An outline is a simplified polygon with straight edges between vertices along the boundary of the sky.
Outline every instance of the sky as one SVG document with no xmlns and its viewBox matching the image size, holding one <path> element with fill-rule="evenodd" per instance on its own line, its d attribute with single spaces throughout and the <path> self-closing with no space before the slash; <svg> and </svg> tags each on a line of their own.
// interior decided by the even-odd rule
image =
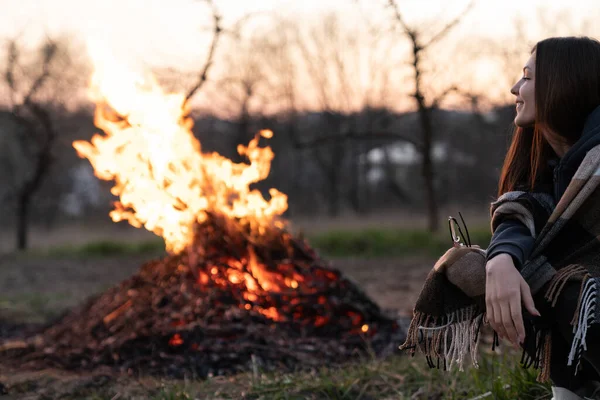
<svg viewBox="0 0 600 400">
<path fill-rule="evenodd" d="M 197 49 L 197 43 L 205 41 L 209 19 L 209 11 L 203 0 L 0 0 L 3 5 L 0 15 L 0 36 L 23 35 L 27 37 L 36 37 L 45 32 L 71 32 L 82 38 L 99 37 L 128 57 L 148 60 L 154 63 L 178 64 L 192 62 L 202 58 L 203 49 Z M 511 20 L 517 15 L 526 19 L 534 17 L 537 9 L 543 7 L 550 10 L 569 9 L 575 17 L 598 14 L 595 0 L 576 0 L 577 8 L 573 7 L 573 1 L 557 0 L 479 0 L 460 27 L 462 31 L 479 35 L 483 34 L 493 36 L 511 32 Z M 226 23 L 251 13 L 263 13 L 264 17 L 256 16 L 256 20 L 265 19 L 268 12 L 307 18 L 331 10 L 344 14 L 359 9 L 368 13 L 377 13 L 377 9 L 384 9 L 385 0 L 214 0 Z M 399 4 L 409 22 L 447 17 L 464 8 L 468 1 L 462 0 L 398 0 Z"/>
<path fill-rule="evenodd" d="M 100 40 L 125 62 L 193 70 L 203 62 L 210 38 L 210 11 L 203 0 L 0 0 L 0 38 L 20 37 L 32 44 L 45 34 L 67 33 L 84 42 L 88 39 Z M 514 19 L 518 17 L 527 22 L 526 26 L 533 38 L 540 32 L 536 24 L 528 22 L 536 20 L 535 15 L 541 7 L 551 13 L 569 8 L 570 17 L 576 22 L 588 18 L 600 17 L 596 4 L 597 0 L 576 0 L 577 7 L 573 7 L 574 0 L 478 0 L 455 34 L 468 46 L 470 38 L 510 36 L 514 39 Z M 273 15 L 291 16 L 303 21 L 308 21 L 328 11 L 350 16 L 370 15 L 374 20 L 389 18 L 389 10 L 384 9 L 385 0 L 215 0 L 218 10 L 223 17 L 225 26 L 248 14 L 254 15 L 252 21 L 257 24 L 267 24 Z M 397 0 L 408 24 L 423 24 L 450 19 L 464 8 L 469 0 Z"/>
</svg>

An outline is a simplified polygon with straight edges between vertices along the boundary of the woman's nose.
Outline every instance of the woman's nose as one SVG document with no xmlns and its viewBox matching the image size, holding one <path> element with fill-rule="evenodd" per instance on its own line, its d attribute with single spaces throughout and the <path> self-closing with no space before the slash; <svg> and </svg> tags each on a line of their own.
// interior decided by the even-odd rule
<svg viewBox="0 0 600 400">
<path fill-rule="evenodd" d="M 517 96 L 519 92 L 519 83 L 517 83 L 511 88 L 510 93 L 516 96 Z"/>
</svg>

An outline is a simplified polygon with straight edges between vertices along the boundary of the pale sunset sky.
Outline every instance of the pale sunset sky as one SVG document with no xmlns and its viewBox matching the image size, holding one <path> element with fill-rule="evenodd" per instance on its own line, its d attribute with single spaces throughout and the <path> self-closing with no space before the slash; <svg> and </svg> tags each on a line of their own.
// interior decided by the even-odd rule
<svg viewBox="0 0 600 400">
<path fill-rule="evenodd" d="M 209 43 L 210 11 L 202 0 L 0 0 L 0 39 L 18 36 L 32 43 L 43 34 L 67 33 L 84 42 L 88 38 L 99 39 L 119 57 L 126 62 L 188 70 L 192 70 L 202 63 Z M 515 41 L 514 20 L 520 18 L 525 21 L 530 41 L 542 39 L 544 34 L 539 27 L 538 9 L 542 8 L 551 14 L 567 10 L 571 25 L 578 29 L 583 20 L 597 21 L 600 16 L 600 9 L 596 0 L 479 0 L 453 35 L 460 45 L 472 46 L 471 42 L 483 37 L 496 38 L 503 36 Z M 257 13 L 253 18 L 254 24 L 267 24 L 274 14 L 308 22 L 329 11 L 334 11 L 348 20 L 347 28 L 351 30 L 356 19 L 367 16 L 375 21 L 390 21 L 390 10 L 385 8 L 386 0 L 214 0 L 226 26 L 249 13 Z M 464 8 L 469 0 L 397 0 L 408 24 L 419 26 L 436 23 L 441 26 Z M 584 32 L 565 30 L 559 26 L 555 29 L 562 34 L 599 34 L 600 30 L 592 25 Z M 485 68 L 486 62 L 479 60 L 484 72 L 477 72 L 473 80 L 494 82 Z"/>
</svg>

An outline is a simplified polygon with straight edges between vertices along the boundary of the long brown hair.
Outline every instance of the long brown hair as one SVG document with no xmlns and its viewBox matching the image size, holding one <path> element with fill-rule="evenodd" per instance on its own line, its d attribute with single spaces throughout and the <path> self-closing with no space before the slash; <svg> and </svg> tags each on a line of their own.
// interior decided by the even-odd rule
<svg viewBox="0 0 600 400">
<path fill-rule="evenodd" d="M 553 140 L 572 145 L 580 138 L 586 118 L 600 103 L 600 41 L 587 37 L 557 37 L 539 41 L 530 52 L 535 54 L 535 123 L 533 127 L 515 127 L 511 143 L 503 164 L 498 187 L 498 196 L 521 187 L 534 191 L 538 186 L 540 177 L 545 176 L 549 169 L 548 162 L 554 153 L 543 133 L 551 136 Z"/>
</svg>

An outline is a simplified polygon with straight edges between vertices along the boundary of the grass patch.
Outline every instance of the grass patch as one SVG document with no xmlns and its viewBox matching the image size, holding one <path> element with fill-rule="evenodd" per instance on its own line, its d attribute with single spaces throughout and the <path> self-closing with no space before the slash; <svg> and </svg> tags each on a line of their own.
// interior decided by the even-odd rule
<svg viewBox="0 0 600 400">
<path fill-rule="evenodd" d="M 468 368 L 464 373 L 457 370 L 446 372 L 428 368 L 423 357 L 394 356 L 384 360 L 369 359 L 337 368 L 324 367 L 311 371 L 292 373 L 264 373 L 259 370 L 230 377 L 216 377 L 205 380 L 189 380 L 178 381 L 145 377 L 131 377 L 121 376 L 116 379 L 100 376 L 96 377 L 71 375 L 53 378 L 47 372 L 42 375 L 30 376 L 25 379 L 9 378 L 9 393 L 20 398 L 43 389 L 48 398 L 74 399 L 187 400 L 223 400 L 227 399 L 262 400 L 371 400 L 379 399 L 416 400 L 451 399 L 506 400 L 510 399 L 531 400 L 542 400 L 551 398 L 550 385 L 535 382 L 536 371 L 523 369 L 518 365 L 519 355 L 515 351 L 504 348 L 505 354 L 492 354 L 482 350 L 479 369 Z"/>
<path fill-rule="evenodd" d="M 442 233 L 432 234 L 424 230 L 410 229 L 367 229 L 354 231 L 338 230 L 307 236 L 308 242 L 322 254 L 328 257 L 376 257 L 422 255 L 435 257 L 440 255 L 451 246 L 449 234 L 446 229 L 442 229 Z M 94 242 L 78 246 L 69 245 L 51 248 L 43 251 L 34 251 L 27 254 L 48 257 L 97 257 L 154 254 L 161 254 L 165 252 L 163 239 L 157 238 L 151 240 L 134 243 L 107 240 Z M 470 230 L 471 242 L 485 248 L 492 237 L 488 227 L 477 227 Z"/>
<path fill-rule="evenodd" d="M 424 230 L 395 229 L 370 229 L 359 231 L 332 231 L 308 237 L 309 242 L 323 254 L 327 256 L 339 257 L 350 256 L 372 257 L 418 255 L 439 256 L 451 246 L 450 236 L 445 228 L 440 234 L 433 234 Z M 488 245 L 491 238 L 491 233 L 488 227 L 482 227 L 475 229 L 471 229 L 469 233 L 473 244 L 477 244 L 484 248 Z"/>
<path fill-rule="evenodd" d="M 64 308 L 63 303 L 70 298 L 69 293 L 58 292 L 56 293 L 24 293 L 19 295 L 9 296 L 0 296 L 0 314 L 4 317 L 8 319 L 25 323 L 43 323 L 59 315 Z"/>
<path fill-rule="evenodd" d="M 310 373 L 303 373 L 284 375 L 266 375 L 254 380 L 251 384 L 245 398 L 258 400 L 263 399 L 283 400 L 294 399 L 349 399 L 469 399 L 488 393 L 488 399 L 542 399 L 550 397 L 550 387 L 535 382 L 536 372 L 518 367 L 519 355 L 515 353 L 503 355 L 487 355 L 482 357 L 480 369 L 470 369 L 465 372 L 453 371 L 449 373 L 427 367 L 422 357 L 413 358 L 397 356 L 385 361 L 374 360 L 341 368 L 326 368 Z"/>
<path fill-rule="evenodd" d="M 93 242 L 78 246 L 64 246 L 51 248 L 45 251 L 41 252 L 43 256 L 58 257 L 94 257 L 117 256 L 151 254 L 159 254 L 165 252 L 165 245 L 162 239 L 159 238 L 151 240 L 134 243 L 122 242 L 117 242 L 108 240 Z"/>
<path fill-rule="evenodd" d="M 109 387 L 97 388 L 87 393 L 78 392 L 79 398 L 102 398 L 137 399 L 142 398 L 155 400 L 220 399 L 269 400 L 349 400 L 404 399 L 408 400 L 441 399 L 456 400 L 460 399 L 537 400 L 549 399 L 551 395 L 550 386 L 535 382 L 536 371 L 522 369 L 518 364 L 519 356 L 514 352 L 506 355 L 488 354 L 481 357 L 480 369 L 469 368 L 465 373 L 457 371 L 447 372 L 428 368 L 421 357 L 394 356 L 386 360 L 368 360 L 338 368 L 322 368 L 309 372 L 287 373 L 248 373 L 230 377 L 218 377 L 200 381 L 193 380 L 177 381 L 155 381 L 153 385 L 145 385 L 145 393 L 124 388 Z M 67 400 L 73 397 L 63 396 Z M 101 389 L 102 396 L 97 396 Z"/>
</svg>

